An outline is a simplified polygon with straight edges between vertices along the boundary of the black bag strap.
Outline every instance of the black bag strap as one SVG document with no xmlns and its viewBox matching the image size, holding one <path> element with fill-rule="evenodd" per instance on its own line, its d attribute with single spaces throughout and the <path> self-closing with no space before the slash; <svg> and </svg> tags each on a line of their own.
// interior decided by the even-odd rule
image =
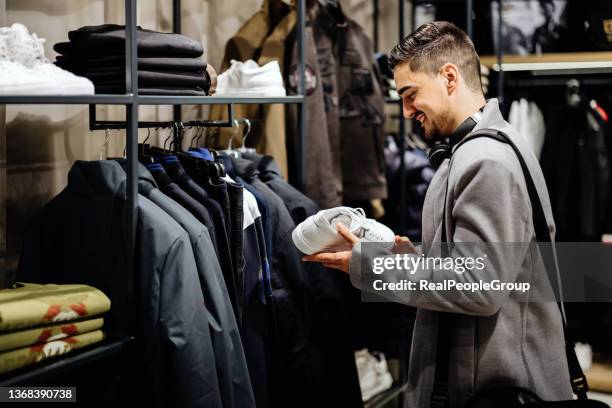
<svg viewBox="0 0 612 408">
<path fill-rule="evenodd" d="M 491 129 L 481 129 L 469 135 L 456 145 L 455 150 L 468 141 L 481 137 L 488 137 L 510 145 L 518 158 L 525 180 L 532 208 L 533 221 L 537 242 L 552 242 L 542 203 L 526 163 L 520 152 L 512 140 L 502 131 Z M 567 330 L 560 279 L 556 262 L 556 256 L 553 245 L 547 246 L 542 254 L 545 267 L 549 276 L 551 276 L 551 263 L 553 263 L 554 275 L 558 281 L 557 284 L 559 299 L 557 303 L 562 317 L 565 348 L 572 389 L 575 395 L 582 400 L 587 399 L 588 384 L 575 352 L 575 342 L 569 337 Z M 450 330 L 452 322 L 452 313 L 440 313 L 439 327 L 437 342 L 437 352 L 434 384 L 430 404 L 430 408 L 444 408 L 449 406 L 448 393 L 448 375 L 450 356 Z M 447 243 L 446 214 L 446 206 L 447 196 L 445 196 L 442 225 L 442 243 Z"/>
</svg>

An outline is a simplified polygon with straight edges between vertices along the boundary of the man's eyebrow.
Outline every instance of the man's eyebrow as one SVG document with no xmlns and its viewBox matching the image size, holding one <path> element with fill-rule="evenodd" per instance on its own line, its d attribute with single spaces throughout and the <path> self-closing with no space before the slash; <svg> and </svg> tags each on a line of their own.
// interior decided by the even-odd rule
<svg viewBox="0 0 612 408">
<path fill-rule="evenodd" d="M 412 85 L 406 85 L 398 90 L 398 93 L 400 97 L 401 97 L 403 93 L 411 88 L 413 88 L 416 86 Z"/>
</svg>

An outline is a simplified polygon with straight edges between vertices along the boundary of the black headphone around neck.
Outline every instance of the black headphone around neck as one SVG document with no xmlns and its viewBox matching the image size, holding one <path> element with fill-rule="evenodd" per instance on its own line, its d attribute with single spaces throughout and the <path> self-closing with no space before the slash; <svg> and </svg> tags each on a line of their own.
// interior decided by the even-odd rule
<svg viewBox="0 0 612 408">
<path fill-rule="evenodd" d="M 432 166 L 436 171 L 444 160 L 451 157 L 453 147 L 457 145 L 460 141 L 472 131 L 481 118 L 482 107 L 481 110 L 470 116 L 463 122 L 458 127 L 448 139 L 448 142 L 442 142 L 435 145 L 430 148 L 429 157 Z"/>
</svg>

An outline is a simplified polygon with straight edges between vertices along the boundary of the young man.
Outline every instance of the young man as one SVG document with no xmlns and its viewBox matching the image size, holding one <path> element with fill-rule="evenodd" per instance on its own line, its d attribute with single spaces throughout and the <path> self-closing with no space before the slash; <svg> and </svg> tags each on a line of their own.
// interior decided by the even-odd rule
<svg viewBox="0 0 612 408">
<path fill-rule="evenodd" d="M 542 204 L 552 239 L 555 229 L 545 182 L 537 160 L 527 145 L 502 117 L 496 99 L 485 101 L 481 88 L 479 58 L 469 37 L 452 23 L 434 22 L 423 25 L 393 49 L 389 57 L 398 91 L 402 98 L 404 116 L 420 121 L 429 142 L 447 140 L 453 148 L 451 171 L 448 157 L 441 162 L 427 192 L 423 210 L 423 253 L 442 240 L 444 214 L 446 218 L 446 243 L 530 243 L 536 240 L 528 191 L 519 160 L 509 144 L 483 137 L 468 141 L 455 151 L 456 144 L 469 133 L 486 128 L 504 131 L 520 150 L 533 179 Z M 523 294 L 482 292 L 466 295 L 468 301 L 458 303 L 449 300 L 447 292 L 441 290 L 430 293 L 426 301 L 415 292 L 405 290 L 384 294 L 393 300 L 418 308 L 409 365 L 407 407 L 429 407 L 435 377 L 436 353 L 441 312 L 451 312 L 452 326 L 449 330 L 448 399 L 451 407 L 460 407 L 475 393 L 494 386 L 514 385 L 530 390 L 545 400 L 572 399 L 560 311 L 555 302 L 538 301 Z M 373 258 L 390 253 L 384 250 L 366 251 L 356 237 L 340 226 L 338 231 L 352 247 L 351 251 L 316 254 L 305 258 L 349 273 L 352 283 L 363 290 L 373 290 L 361 283 L 362 265 L 372 265 Z M 528 279 L 544 281 L 546 272 L 531 251 L 521 251 L 519 256 L 500 253 L 487 273 L 506 282 Z M 375 278 L 387 282 L 427 279 L 440 281 L 453 278 L 454 271 L 429 270 L 423 267 L 414 274 L 406 274 L 405 270 L 389 269 Z M 408 238 L 395 237 L 398 243 Z"/>
</svg>

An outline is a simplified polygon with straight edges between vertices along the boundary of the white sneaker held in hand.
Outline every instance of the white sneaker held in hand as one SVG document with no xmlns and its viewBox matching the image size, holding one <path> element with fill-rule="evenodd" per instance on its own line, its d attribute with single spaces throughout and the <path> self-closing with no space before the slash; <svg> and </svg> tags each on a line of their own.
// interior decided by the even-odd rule
<svg viewBox="0 0 612 408">
<path fill-rule="evenodd" d="M 336 225 L 341 224 L 357 237 L 369 241 L 384 243 L 394 246 L 395 234 L 388 227 L 371 219 L 366 218 L 363 209 L 359 208 L 355 209 L 348 207 L 336 207 L 328 210 L 322 210 L 308 218 L 297 226 L 292 233 L 292 238 L 295 245 L 303 254 L 310 255 L 323 251 L 330 252 L 336 252 L 347 248 L 346 240 L 337 232 Z"/>
</svg>

